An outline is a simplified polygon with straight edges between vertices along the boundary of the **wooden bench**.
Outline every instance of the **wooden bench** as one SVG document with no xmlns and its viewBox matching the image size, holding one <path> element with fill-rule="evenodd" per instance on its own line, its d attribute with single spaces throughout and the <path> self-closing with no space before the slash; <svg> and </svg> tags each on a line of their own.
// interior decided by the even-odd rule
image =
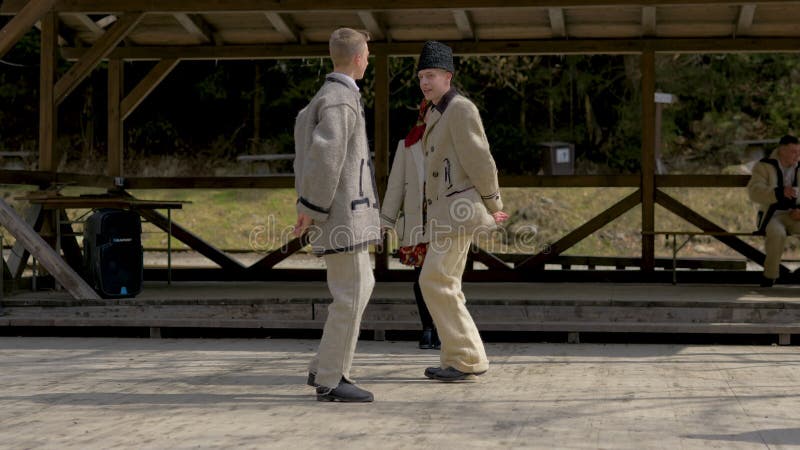
<svg viewBox="0 0 800 450">
<path fill-rule="evenodd" d="M 23 170 L 27 168 L 26 161 L 35 154 L 34 152 L 26 151 L 0 151 L 0 159 L 2 159 L 2 168 L 5 170 Z"/>
</svg>

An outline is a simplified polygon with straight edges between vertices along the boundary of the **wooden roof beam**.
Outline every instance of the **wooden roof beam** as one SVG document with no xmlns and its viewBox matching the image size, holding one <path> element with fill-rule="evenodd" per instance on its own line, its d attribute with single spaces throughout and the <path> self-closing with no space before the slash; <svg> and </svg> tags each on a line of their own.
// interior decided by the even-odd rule
<svg viewBox="0 0 800 450">
<path fill-rule="evenodd" d="M 55 0 L 30 0 L 7 24 L 0 29 L 0 58 L 4 57 L 7 52 L 50 10 L 55 5 Z"/>
<path fill-rule="evenodd" d="M 652 6 L 646 6 L 642 8 L 642 36 L 655 36 L 656 34 L 657 17 L 656 16 L 656 7 Z"/>
<path fill-rule="evenodd" d="M 474 31 L 474 27 L 471 19 L 468 12 L 462 9 L 453 10 L 453 16 L 457 27 L 463 39 L 475 39 L 476 36 Z"/>
<path fill-rule="evenodd" d="M 110 14 L 100 19 L 96 22 L 99 27 L 104 30 L 114 23 L 119 19 L 116 15 Z"/>
<path fill-rule="evenodd" d="M 110 54 L 117 46 L 140 21 L 145 14 L 141 13 L 128 13 L 123 16 L 99 39 L 95 43 L 57 82 L 55 88 L 55 92 L 56 104 L 60 104 L 85 78 L 97 65 L 100 61 Z"/>
<path fill-rule="evenodd" d="M 566 29 L 563 11 L 563 8 L 549 8 L 548 11 L 552 33 L 554 38 L 561 38 L 566 37 Z"/>
<path fill-rule="evenodd" d="M 282 14 L 270 11 L 264 13 L 269 21 L 276 30 L 285 37 L 288 41 L 296 43 L 305 43 L 305 40 L 300 30 L 296 26 L 290 16 L 286 14 Z"/>
<path fill-rule="evenodd" d="M 612 39 L 596 40 L 586 39 L 527 41 L 450 41 L 446 43 L 452 47 L 455 54 L 462 55 L 609 54 L 638 54 L 648 48 L 658 53 L 688 53 L 777 52 L 800 53 L 800 38 L 705 38 L 701 39 Z M 288 44 L 227 46 L 168 46 L 122 47 L 113 51 L 109 56 L 126 60 L 158 60 L 168 58 L 177 58 L 183 60 L 236 60 L 259 59 L 286 59 L 328 56 L 328 45 L 319 43 L 306 45 Z M 394 56 L 418 56 L 422 42 L 373 43 L 369 51 Z M 60 52 L 66 60 L 80 59 L 88 50 L 81 48 L 65 48 Z"/>
<path fill-rule="evenodd" d="M 115 12 L 120 13 L 141 11 L 152 12 L 176 12 L 199 13 L 226 12 L 248 12 L 269 10 L 278 12 L 301 11 L 415 10 L 424 9 L 470 9 L 486 7 L 498 7 L 497 1 L 453 0 L 407 0 L 400 2 L 393 0 L 339 0 L 322 3 L 303 0 L 275 0 L 267 2 L 263 0 L 239 0 L 235 1 L 205 0 L 195 0 L 191 2 L 184 0 L 160 0 L 156 3 L 152 0 L 58 0 L 56 4 L 56 12 L 109 13 Z M 712 5 L 736 5 L 742 3 L 730 0 L 503 0 L 502 7 L 529 8 L 566 8 L 579 7 L 652 6 Z M 5 0 L 0 6 L 0 14 L 14 14 L 22 10 L 26 3 L 24 0 Z M 796 0 L 748 0 L 747 4 L 765 4 L 796 3 Z"/>
<path fill-rule="evenodd" d="M 366 29 L 370 33 L 372 40 L 384 40 L 388 35 L 383 25 L 378 20 L 375 14 L 371 11 L 358 11 L 359 18 Z"/>
<path fill-rule="evenodd" d="M 186 31 L 202 43 L 206 44 L 211 43 L 215 43 L 214 35 L 214 31 L 209 23 L 198 14 L 176 13 L 175 12 L 174 17 Z"/>
<path fill-rule="evenodd" d="M 745 35 L 749 34 L 750 29 L 753 23 L 756 6 L 755 4 L 745 4 L 740 6 L 738 18 L 737 22 L 736 33 L 737 36 Z"/>
<path fill-rule="evenodd" d="M 80 13 L 64 13 L 63 16 L 69 16 L 74 18 L 78 21 L 86 28 L 96 37 L 98 37 L 105 33 L 104 27 L 102 27 L 96 22 L 92 19 L 86 14 Z"/>
</svg>

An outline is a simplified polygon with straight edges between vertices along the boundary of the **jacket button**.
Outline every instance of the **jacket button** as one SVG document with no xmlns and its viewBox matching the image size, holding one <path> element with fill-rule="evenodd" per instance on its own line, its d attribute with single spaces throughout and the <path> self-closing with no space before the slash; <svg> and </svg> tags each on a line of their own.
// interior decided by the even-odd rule
<svg viewBox="0 0 800 450">
<path fill-rule="evenodd" d="M 428 198 L 427 203 L 429 206 L 432 205 L 432 201 L 433 200 L 429 199 Z"/>
<path fill-rule="evenodd" d="M 433 177 L 438 177 L 438 172 L 434 171 L 432 174 Z"/>
<path fill-rule="evenodd" d="M 434 150 L 434 146 L 431 146 L 430 148 L 430 152 L 434 152 L 435 148 Z"/>
</svg>

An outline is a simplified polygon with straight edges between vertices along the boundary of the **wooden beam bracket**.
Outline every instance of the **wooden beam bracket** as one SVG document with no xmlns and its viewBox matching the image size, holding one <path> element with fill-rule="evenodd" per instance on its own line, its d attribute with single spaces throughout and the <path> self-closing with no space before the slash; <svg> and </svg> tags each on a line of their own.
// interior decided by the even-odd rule
<svg viewBox="0 0 800 450">
<path fill-rule="evenodd" d="M 179 63 L 179 59 L 173 58 L 161 60 L 131 91 L 123 100 L 121 106 L 121 114 L 122 120 L 125 120 L 145 99 L 169 74 Z"/>
<path fill-rule="evenodd" d="M 3 58 L 10 49 L 49 11 L 50 11 L 55 3 L 55 0 L 30 0 L 25 5 L 7 24 L 0 29 L 0 58 Z"/>
<path fill-rule="evenodd" d="M 95 43 L 57 82 L 55 88 L 56 105 L 62 103 L 66 97 L 78 87 L 81 83 L 97 65 L 100 61 L 111 53 L 114 49 L 140 21 L 144 15 L 142 12 L 125 14 L 99 39 Z"/>
<path fill-rule="evenodd" d="M 515 267 L 514 271 L 522 271 L 541 266 L 551 260 L 593 233 L 631 209 L 636 206 L 641 202 L 641 190 L 638 189 L 622 199 L 618 202 L 594 217 L 579 227 L 549 246 L 547 249 L 526 259 Z"/>
</svg>

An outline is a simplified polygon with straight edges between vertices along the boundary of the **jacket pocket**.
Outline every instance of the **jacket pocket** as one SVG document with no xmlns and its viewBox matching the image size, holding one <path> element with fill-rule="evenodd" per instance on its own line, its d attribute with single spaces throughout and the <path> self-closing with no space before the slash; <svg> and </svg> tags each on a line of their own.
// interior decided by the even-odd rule
<svg viewBox="0 0 800 450">
<path fill-rule="evenodd" d="M 364 195 L 364 191 L 363 187 L 364 181 L 364 172 L 365 160 L 366 159 L 362 158 L 360 164 L 359 176 L 358 191 L 358 198 L 351 201 L 351 210 L 355 211 L 363 209 L 367 209 L 371 207 L 370 199 Z"/>
<path fill-rule="evenodd" d="M 448 209 L 446 213 L 451 225 L 456 232 L 470 234 L 482 228 L 494 229 L 495 225 L 494 220 L 486 208 L 477 191 L 474 187 L 448 192 L 446 204 Z"/>
<path fill-rule="evenodd" d="M 398 239 L 401 243 L 405 238 L 406 224 L 406 218 L 405 214 L 401 212 L 401 214 L 397 221 L 395 227 L 395 231 L 398 237 Z"/>
<path fill-rule="evenodd" d="M 473 187 L 475 186 L 471 186 L 465 188 L 453 190 L 450 192 L 445 194 L 445 197 L 452 197 L 457 195 L 462 194 L 468 191 L 476 189 Z"/>
</svg>

